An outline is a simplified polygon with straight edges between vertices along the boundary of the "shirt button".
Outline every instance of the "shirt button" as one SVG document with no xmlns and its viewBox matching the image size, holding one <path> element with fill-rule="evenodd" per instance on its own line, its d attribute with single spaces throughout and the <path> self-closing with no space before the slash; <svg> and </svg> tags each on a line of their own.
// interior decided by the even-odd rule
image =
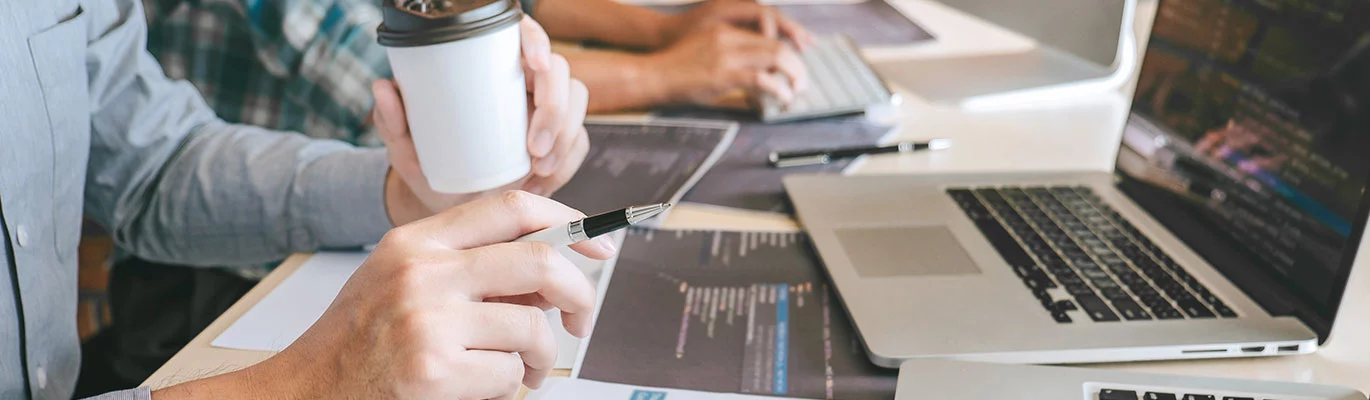
<svg viewBox="0 0 1370 400">
<path fill-rule="evenodd" d="M 28 230 L 24 225 L 19 225 L 16 229 L 16 236 L 17 242 L 20 247 L 25 247 L 29 245 L 30 241 Z"/>
<path fill-rule="evenodd" d="M 46 371 L 44 367 L 38 367 L 35 372 L 37 384 L 40 389 L 45 389 L 47 382 L 47 376 Z"/>
</svg>

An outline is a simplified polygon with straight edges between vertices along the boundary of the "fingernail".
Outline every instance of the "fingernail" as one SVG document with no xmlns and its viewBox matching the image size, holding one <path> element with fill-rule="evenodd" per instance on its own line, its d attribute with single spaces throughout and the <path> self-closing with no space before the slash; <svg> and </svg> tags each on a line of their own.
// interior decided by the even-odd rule
<svg viewBox="0 0 1370 400">
<path fill-rule="evenodd" d="M 549 131 L 543 131 L 534 136 L 533 151 L 534 155 L 540 157 L 546 155 L 550 152 L 553 145 L 553 134 Z"/>
<path fill-rule="evenodd" d="M 604 237 L 599 240 L 599 244 L 602 249 L 603 250 L 609 253 L 617 253 L 617 246 L 611 238 L 607 237 Z"/>
</svg>

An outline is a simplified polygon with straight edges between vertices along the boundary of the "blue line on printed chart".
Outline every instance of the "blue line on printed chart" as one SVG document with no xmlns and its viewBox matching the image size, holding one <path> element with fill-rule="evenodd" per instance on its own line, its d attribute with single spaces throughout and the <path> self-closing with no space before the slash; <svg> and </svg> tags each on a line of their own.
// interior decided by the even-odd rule
<svg viewBox="0 0 1370 400">
<path fill-rule="evenodd" d="M 630 400 L 665 400 L 667 397 L 667 393 L 658 391 L 638 390 L 634 390 L 631 396 Z"/>
</svg>

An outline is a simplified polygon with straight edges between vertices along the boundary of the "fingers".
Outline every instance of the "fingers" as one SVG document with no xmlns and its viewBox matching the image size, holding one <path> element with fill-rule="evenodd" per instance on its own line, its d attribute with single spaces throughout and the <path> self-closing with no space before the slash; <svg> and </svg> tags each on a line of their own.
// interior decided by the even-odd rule
<svg viewBox="0 0 1370 400">
<path fill-rule="evenodd" d="M 774 8 L 749 1 L 732 2 L 720 14 L 721 18 L 732 25 L 744 27 L 753 26 L 761 32 L 765 37 L 773 39 L 788 38 L 801 50 L 805 49 L 814 42 L 815 38 L 809 31 L 796 21 L 786 16 Z"/>
<path fill-rule="evenodd" d="M 796 21 L 778 12 L 775 13 L 776 22 L 780 34 L 788 38 L 794 43 L 796 47 L 802 51 L 808 49 L 816 40 L 813 34 Z"/>
<path fill-rule="evenodd" d="M 381 139 L 385 145 L 392 168 L 409 184 L 428 184 L 422 173 L 412 136 L 408 128 L 405 110 L 398 87 L 393 80 L 381 79 L 374 82 L 372 89 L 375 100 L 373 118 Z"/>
<path fill-rule="evenodd" d="M 584 214 L 553 200 L 519 191 L 509 191 L 499 195 L 486 196 L 466 204 L 438 214 L 415 224 L 414 228 L 452 248 L 460 250 L 507 242 L 529 233 L 582 218 Z M 456 230 L 452 227 L 469 227 L 474 229 Z"/>
<path fill-rule="evenodd" d="M 589 334 L 595 297 L 595 289 L 580 270 L 551 246 L 544 243 L 525 243 L 497 244 L 463 252 L 462 257 L 467 258 L 461 265 L 465 266 L 451 284 L 457 287 L 473 301 L 537 293 L 551 305 L 562 311 L 563 323 L 568 332 L 578 337 L 584 337 Z"/>
<path fill-rule="evenodd" d="M 776 74 L 757 71 L 752 78 L 753 86 L 755 90 L 763 93 L 769 94 L 783 103 L 789 103 L 794 100 L 795 95 L 786 79 Z"/>
<path fill-rule="evenodd" d="M 778 39 L 777 14 L 774 10 L 768 8 L 761 11 L 759 24 L 762 35 L 769 39 Z"/>
<path fill-rule="evenodd" d="M 805 90 L 808 83 L 807 68 L 802 58 L 788 46 L 782 45 L 777 54 L 774 68 L 779 72 L 785 75 L 789 78 L 790 85 L 796 92 Z"/>
<path fill-rule="evenodd" d="M 524 364 L 520 355 L 501 351 L 471 350 L 462 353 L 453 369 L 466 372 L 463 377 L 465 381 L 461 386 L 462 391 L 468 398 L 481 399 L 511 399 L 519 393 L 520 385 L 524 379 Z"/>
<path fill-rule="evenodd" d="M 540 158 L 549 154 L 555 144 L 556 136 L 566 124 L 569 117 L 571 82 L 569 64 L 563 56 L 551 54 L 548 69 L 541 71 L 534 71 L 534 86 L 531 88 L 534 100 L 533 116 L 529 125 L 529 153 L 535 158 Z"/>
<path fill-rule="evenodd" d="M 549 62 L 551 54 L 551 45 L 550 38 L 542 27 L 530 17 L 525 16 L 519 23 L 523 55 L 529 67 L 534 71 L 546 71 L 549 66 Z"/>
<path fill-rule="evenodd" d="M 783 43 L 758 37 L 753 37 L 740 46 L 743 60 L 746 66 L 757 70 L 755 77 L 749 74 L 745 77 L 747 82 L 753 84 L 749 88 L 762 91 L 783 99 L 786 95 L 777 90 L 777 86 L 785 86 L 791 94 L 805 90 L 808 84 L 807 70 L 802 58 L 792 49 Z M 775 85 L 768 77 L 772 71 L 777 72 L 783 76 L 783 85 Z"/>
<path fill-rule="evenodd" d="M 466 309 L 467 314 L 460 320 L 470 322 L 462 326 L 459 340 L 467 349 L 500 351 L 517 353 L 521 356 L 525 370 L 522 381 L 524 385 L 534 388 L 539 387 L 548 374 L 553 369 L 557 356 L 557 343 L 544 311 L 538 308 L 520 305 L 499 303 L 480 303 Z"/>
<path fill-rule="evenodd" d="M 569 89 L 566 125 L 557 130 L 556 143 L 548 154 L 535 161 L 533 172 L 537 176 L 546 177 L 562 171 L 567 163 L 576 144 L 586 133 L 583 126 L 588 104 L 588 90 L 582 81 L 571 79 Z M 574 173 L 574 169 L 568 172 Z"/>
</svg>

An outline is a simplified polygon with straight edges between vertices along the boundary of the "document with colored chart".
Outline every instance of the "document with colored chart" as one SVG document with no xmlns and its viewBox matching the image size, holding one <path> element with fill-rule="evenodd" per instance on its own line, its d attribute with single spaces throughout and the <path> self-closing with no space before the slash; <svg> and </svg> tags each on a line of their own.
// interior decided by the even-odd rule
<svg viewBox="0 0 1370 400">
<path fill-rule="evenodd" d="M 850 321 L 811 251 L 807 236 L 799 233 L 692 231 L 632 229 L 627 232 L 619 258 L 609 276 L 594 329 L 573 376 L 583 379 L 649 387 L 677 388 L 696 391 L 820 399 L 864 400 L 893 398 L 898 370 L 880 368 L 870 363 Z"/>
</svg>

